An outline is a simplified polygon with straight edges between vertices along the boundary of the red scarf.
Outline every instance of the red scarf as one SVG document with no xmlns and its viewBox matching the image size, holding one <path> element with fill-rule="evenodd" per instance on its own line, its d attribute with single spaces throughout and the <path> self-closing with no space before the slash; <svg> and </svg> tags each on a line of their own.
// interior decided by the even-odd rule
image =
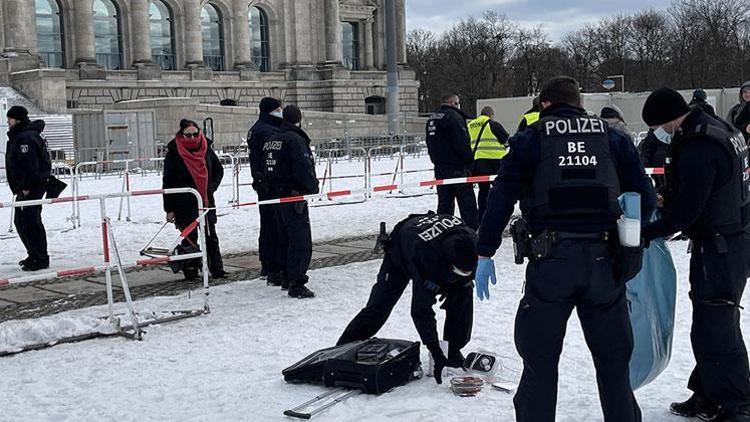
<svg viewBox="0 0 750 422">
<path fill-rule="evenodd" d="M 209 206 L 208 193 L 208 182 L 209 176 L 205 158 L 208 146 L 205 137 L 201 132 L 198 137 L 188 138 L 181 133 L 176 136 L 176 141 L 177 151 L 189 172 L 203 200 L 203 207 Z"/>
</svg>

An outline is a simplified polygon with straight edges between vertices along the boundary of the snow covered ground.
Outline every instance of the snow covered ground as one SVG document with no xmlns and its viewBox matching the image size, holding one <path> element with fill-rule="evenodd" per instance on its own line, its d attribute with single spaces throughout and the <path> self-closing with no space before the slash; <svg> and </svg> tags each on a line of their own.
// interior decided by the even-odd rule
<svg viewBox="0 0 750 422">
<path fill-rule="evenodd" d="M 332 345 L 352 316 L 364 305 L 380 262 L 375 261 L 312 271 L 310 284 L 319 297 L 306 301 L 293 300 L 256 279 L 212 289 L 212 315 L 150 328 L 143 343 L 114 338 L 60 346 L 0 360 L 0 420 L 69 421 L 107 420 L 126 421 L 283 421 L 282 411 L 323 392 L 323 387 L 285 384 L 280 371 L 316 349 Z M 455 398 L 445 385 L 437 386 L 431 378 L 424 378 L 381 396 L 358 396 L 314 418 L 321 421 L 457 421 L 513 421 L 512 396 L 487 389 L 475 398 Z M 689 340 L 690 310 L 687 294 L 688 257 L 684 241 L 671 243 L 679 275 L 678 303 L 673 358 L 669 367 L 655 382 L 636 393 L 646 421 L 682 421 L 666 412 L 669 402 L 687 398 L 685 384 L 693 364 Z M 492 300 L 476 303 L 473 340 L 465 351 L 483 348 L 517 359 L 513 343 L 513 320 L 523 281 L 523 268 L 512 264 L 512 249 L 506 241 L 495 259 L 500 280 L 491 290 Z M 579 323 L 574 315 L 570 322 L 560 366 L 558 420 L 564 422 L 601 421 L 592 362 L 586 349 Z M 18 340 L 19 334 L 45 336 L 48 331 L 95 325 L 95 317 L 105 314 L 105 307 L 71 312 L 35 321 L 8 322 L 0 325 L 0 348 Z M 384 337 L 418 339 L 409 315 L 409 289 L 380 334 Z M 187 296 L 172 298 L 153 298 L 136 303 L 139 310 L 185 308 Z M 746 312 L 742 317 L 747 333 L 750 321 Z M 426 366 L 427 354 L 423 347 L 422 362 Z"/>
<path fill-rule="evenodd" d="M 387 198 L 388 193 L 379 193 L 365 203 L 346 205 L 316 207 L 311 210 L 313 241 L 377 233 L 379 221 L 386 221 L 390 226 L 410 213 L 423 212 L 436 207 L 437 199 L 432 195 L 413 198 Z M 72 203 L 44 206 L 43 219 L 47 229 L 51 269 L 56 270 L 103 264 L 100 222 L 99 201 L 81 202 L 81 227 L 71 231 L 72 223 L 65 220 L 71 216 Z M 125 222 L 126 206 L 122 206 L 122 221 L 118 221 L 120 199 L 107 200 L 108 215 L 112 220 L 117 242 L 125 263 L 139 259 L 138 252 L 158 230 L 164 220 L 161 195 L 131 198 L 132 222 Z M 245 207 L 237 209 L 220 209 L 217 228 L 223 253 L 233 253 L 256 250 L 259 221 L 257 207 Z M 0 279 L 24 275 L 16 263 L 25 257 L 25 251 L 18 237 L 7 233 L 11 213 L 10 209 L 0 209 Z M 80 184 L 80 194 L 121 192 L 123 179 L 115 174 L 98 179 L 85 176 Z M 151 173 L 144 176 L 137 174 L 131 176 L 131 190 L 161 188 L 161 176 Z M 363 174 L 363 162 L 343 161 L 333 164 L 333 177 Z M 224 185 L 217 193 L 217 206 L 227 206 L 232 197 L 231 170 L 225 169 Z M 364 188 L 364 179 L 360 177 L 333 181 L 332 190 Z M 391 172 L 395 171 L 396 161 L 388 158 L 372 161 L 372 174 Z M 427 156 L 405 160 L 405 169 L 410 170 L 431 168 Z M 156 244 L 166 245 L 176 239 L 177 231 L 171 228 L 164 231 Z M 257 199 L 250 186 L 241 186 L 240 202 L 250 202 Z M 433 178 L 431 172 L 406 174 L 405 181 L 411 182 Z M 373 176 L 373 185 L 392 184 L 392 176 Z M 0 185 L 0 199 L 8 202 L 13 197 L 5 183 Z M 250 183 L 249 168 L 245 167 L 240 176 L 240 183 Z M 349 198 L 339 198 L 338 202 L 349 202 L 362 199 L 362 195 Z M 413 188 L 406 193 L 431 193 L 429 189 Z M 326 167 L 320 164 L 317 169 L 318 178 L 322 178 Z M 318 205 L 332 203 L 325 201 L 311 204 Z M 325 192 L 329 191 L 329 182 L 325 182 Z M 69 188 L 63 195 L 71 195 Z"/>
</svg>

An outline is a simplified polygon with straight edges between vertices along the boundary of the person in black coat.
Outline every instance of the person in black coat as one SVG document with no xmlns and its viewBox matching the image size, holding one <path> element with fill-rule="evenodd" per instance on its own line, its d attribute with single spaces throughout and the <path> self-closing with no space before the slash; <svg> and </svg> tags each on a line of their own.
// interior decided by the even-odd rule
<svg viewBox="0 0 750 422">
<path fill-rule="evenodd" d="M 41 135 L 46 123 L 42 120 L 30 121 L 27 110 L 20 106 L 12 106 L 7 113 L 7 120 L 9 128 L 5 160 L 7 180 L 11 191 L 15 196 L 16 201 L 40 200 L 44 197 L 47 185 L 47 181 L 51 173 L 51 161 L 46 142 Z M 41 217 L 42 205 L 16 208 L 14 223 L 20 238 L 27 251 L 28 257 L 18 263 L 24 271 L 34 271 L 49 268 L 46 233 Z"/>
<path fill-rule="evenodd" d="M 716 118 L 717 116 L 715 110 L 713 106 L 707 102 L 707 96 L 706 92 L 702 89 L 696 89 L 693 93 L 693 97 L 688 105 L 691 107 L 698 107 L 708 114 L 712 117 Z"/>
<path fill-rule="evenodd" d="M 212 141 L 202 134 L 196 122 L 184 119 L 180 123 L 180 130 L 168 145 L 164 162 L 163 179 L 163 188 L 194 188 L 200 193 L 203 200 L 201 207 L 215 207 L 214 193 L 219 189 L 223 176 L 223 166 L 212 148 Z M 198 218 L 199 214 L 195 196 L 189 193 L 163 195 L 163 203 L 167 221 L 173 222 L 179 230 L 183 230 Z M 219 245 L 219 241 L 215 228 L 217 221 L 216 211 L 212 209 L 206 214 L 205 236 L 209 270 L 212 278 L 224 278 L 228 275 L 224 269 Z M 194 260 L 183 265 L 183 270 L 186 280 L 193 280 L 198 274 L 198 265 Z M 192 249 L 197 247 L 198 232 L 194 229 L 182 243 L 183 248 Z"/>
<path fill-rule="evenodd" d="M 464 360 L 460 350 L 470 341 L 473 321 L 473 276 L 476 265 L 476 233 L 459 218 L 452 215 L 428 213 L 419 215 L 411 215 L 397 224 L 383 245 L 385 254 L 377 279 L 366 305 L 348 325 L 336 345 L 372 338 L 383 327 L 411 279 L 412 282 L 411 316 L 420 338 L 432 355 L 435 363 L 434 375 L 438 384 L 442 383 L 441 374 L 443 367 L 461 367 Z M 439 296 L 446 314 L 443 336 L 448 343 L 448 356 L 440 349 L 434 308 Z"/>
<path fill-rule="evenodd" d="M 743 135 L 746 141 L 750 141 L 750 81 L 747 81 L 741 85 L 739 96 L 739 103 L 732 108 L 728 114 L 726 120 L 743 133 Z"/>
<path fill-rule="evenodd" d="M 302 117 L 300 110 L 295 105 L 289 105 L 283 109 L 283 123 L 280 129 L 280 133 L 266 141 L 263 148 L 265 161 L 263 179 L 268 184 L 272 197 L 277 198 L 314 194 L 320 192 L 315 170 L 315 165 L 310 146 L 311 141 L 307 134 L 300 128 Z M 288 290 L 288 296 L 298 298 L 312 298 L 315 294 L 304 285 L 309 281 L 306 273 L 310 265 L 312 253 L 312 240 L 307 200 L 273 205 L 279 235 L 278 260 L 283 266 L 281 287 Z"/>
<path fill-rule="evenodd" d="M 260 201 L 274 198 L 263 178 L 264 159 L 263 152 L 263 146 L 265 142 L 277 134 L 283 121 L 282 116 L 281 102 L 275 98 L 267 97 L 262 99 L 259 105 L 260 114 L 258 119 L 248 132 L 247 139 L 249 149 L 251 172 L 253 180 L 252 185 Z M 261 276 L 267 276 L 268 285 L 280 286 L 282 266 L 277 260 L 278 252 L 278 232 L 273 207 L 269 205 L 260 205 L 259 209 L 260 219 L 259 244 L 259 257 L 261 264 Z"/>
<path fill-rule="evenodd" d="M 466 121 L 471 118 L 460 109 L 459 97 L 453 94 L 443 95 L 441 108 L 431 115 L 426 124 L 426 142 L 429 155 L 434 166 L 435 179 L 445 179 L 466 177 L 471 175 L 470 170 L 473 164 L 474 158 Z M 478 225 L 478 210 L 473 185 L 469 184 L 460 184 L 456 185 L 441 185 L 437 187 L 438 201 L 437 212 L 441 214 L 454 214 L 457 201 L 461 217 L 468 226 L 476 229 Z"/>
<path fill-rule="evenodd" d="M 639 154 L 643 166 L 647 168 L 664 168 L 666 164 L 669 153 L 669 145 L 659 140 L 654 134 L 653 129 L 649 129 L 647 135 L 638 146 Z M 662 194 L 665 184 L 665 175 L 650 175 L 654 181 L 657 193 Z"/>
</svg>

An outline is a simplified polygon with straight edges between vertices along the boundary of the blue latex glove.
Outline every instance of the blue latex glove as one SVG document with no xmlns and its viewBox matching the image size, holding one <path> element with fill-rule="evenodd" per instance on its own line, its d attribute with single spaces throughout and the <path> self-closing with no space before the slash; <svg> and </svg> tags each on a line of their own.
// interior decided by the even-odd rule
<svg viewBox="0 0 750 422">
<path fill-rule="evenodd" d="M 479 258 L 475 278 L 477 295 L 480 300 L 484 300 L 485 297 L 489 300 L 490 296 L 489 291 L 489 282 L 491 281 L 494 286 L 497 281 L 494 262 L 492 258 L 481 257 Z"/>
</svg>

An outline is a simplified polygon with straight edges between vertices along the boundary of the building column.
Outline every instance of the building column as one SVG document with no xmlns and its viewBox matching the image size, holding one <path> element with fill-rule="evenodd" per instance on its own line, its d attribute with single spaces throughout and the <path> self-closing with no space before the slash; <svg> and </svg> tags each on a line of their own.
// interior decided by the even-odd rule
<svg viewBox="0 0 750 422">
<path fill-rule="evenodd" d="M 0 6 L 3 7 L 5 52 L 12 52 L 22 55 L 36 55 L 37 51 L 36 16 L 33 1 L 25 0 L 3 0 Z"/>
<path fill-rule="evenodd" d="M 245 69 L 251 66 L 251 52 L 249 28 L 249 5 L 247 0 L 233 0 L 233 17 L 235 53 L 235 68 Z"/>
<path fill-rule="evenodd" d="M 152 63 L 152 55 L 150 29 L 149 0 L 131 0 L 131 13 L 133 48 L 132 47 L 134 61 L 134 65 L 142 63 Z"/>
<path fill-rule="evenodd" d="M 325 28 L 326 50 L 326 63 L 342 63 L 342 50 L 341 27 L 339 5 L 338 0 L 325 0 Z"/>
<path fill-rule="evenodd" d="M 75 65 L 92 64 L 96 64 L 95 37 L 93 22 L 93 0 L 74 0 L 75 11 L 74 15 L 75 29 L 73 29 L 75 42 Z"/>
<path fill-rule="evenodd" d="M 186 67 L 204 67 L 203 54 L 203 46 L 201 20 L 201 0 L 184 0 L 184 17 L 185 27 L 184 31 L 185 37 Z"/>
<path fill-rule="evenodd" d="M 374 56 L 373 39 L 374 35 L 373 30 L 373 18 L 371 17 L 363 22 L 364 28 L 364 37 L 365 55 L 364 70 L 374 70 Z"/>
<path fill-rule="evenodd" d="M 396 9 L 397 31 L 397 62 L 404 65 L 407 61 L 406 46 L 406 17 L 405 0 L 396 0 Z"/>
</svg>

